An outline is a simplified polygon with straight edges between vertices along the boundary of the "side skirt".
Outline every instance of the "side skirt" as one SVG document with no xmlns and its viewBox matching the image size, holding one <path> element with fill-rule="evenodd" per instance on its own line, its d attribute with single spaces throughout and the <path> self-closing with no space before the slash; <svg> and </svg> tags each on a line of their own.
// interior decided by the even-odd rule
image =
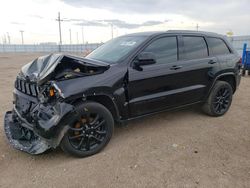
<svg viewBox="0 0 250 188">
<path fill-rule="evenodd" d="M 190 106 L 196 105 L 197 104 L 201 104 L 205 102 L 203 101 L 199 101 L 197 102 L 192 103 L 184 105 L 183 105 L 176 107 L 166 109 L 155 112 L 150 113 L 146 114 L 131 118 L 129 118 L 125 120 L 119 120 L 119 125 L 124 125 L 128 124 L 128 122 L 138 119 L 144 118 L 145 117 L 150 116 L 161 113 L 169 111 L 172 111 L 184 108 Z"/>
</svg>

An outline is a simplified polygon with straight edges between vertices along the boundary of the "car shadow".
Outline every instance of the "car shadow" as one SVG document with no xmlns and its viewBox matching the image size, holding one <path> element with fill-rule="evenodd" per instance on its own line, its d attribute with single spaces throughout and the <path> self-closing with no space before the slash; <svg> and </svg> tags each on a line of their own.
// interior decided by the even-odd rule
<svg viewBox="0 0 250 188">
<path fill-rule="evenodd" d="M 201 111 L 201 107 L 198 105 L 193 105 L 195 106 L 187 107 L 170 111 L 166 111 L 143 117 L 129 121 L 124 125 L 116 125 L 115 129 L 115 133 L 114 137 L 118 137 L 128 130 L 133 129 L 133 131 L 138 131 L 142 128 L 146 126 L 157 126 L 160 122 L 168 120 L 170 123 L 168 123 L 168 126 L 174 126 L 171 122 L 172 121 L 181 120 L 179 119 L 184 119 L 188 116 L 194 116 L 195 114 L 199 116 L 207 116 Z"/>
<path fill-rule="evenodd" d="M 190 107 L 186 107 L 184 108 L 171 111 L 167 111 L 158 113 L 153 115 L 147 116 L 133 120 L 129 121 L 124 125 L 116 125 L 115 128 L 113 137 L 111 140 L 110 144 L 108 144 L 108 149 L 109 151 L 112 147 L 113 143 L 120 140 L 123 137 L 128 134 L 136 134 L 134 133 L 139 132 L 143 129 L 148 128 L 157 128 L 157 126 L 164 126 L 160 123 L 163 122 L 168 121 L 168 123 L 163 125 L 166 126 L 174 126 L 176 122 L 194 115 L 199 116 L 205 116 L 201 111 L 199 106 L 192 106 Z M 58 148 L 49 150 L 44 153 L 34 156 L 32 156 L 33 159 L 37 161 L 44 160 L 48 160 L 63 159 L 58 161 L 64 161 L 64 162 L 68 160 L 77 159 L 63 152 L 59 146 Z M 102 150 L 101 153 L 103 152 Z"/>
</svg>

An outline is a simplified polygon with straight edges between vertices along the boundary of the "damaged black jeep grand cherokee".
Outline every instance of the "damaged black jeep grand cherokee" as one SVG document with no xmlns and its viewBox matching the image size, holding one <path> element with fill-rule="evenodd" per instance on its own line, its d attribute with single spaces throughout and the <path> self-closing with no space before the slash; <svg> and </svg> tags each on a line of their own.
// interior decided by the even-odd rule
<svg viewBox="0 0 250 188">
<path fill-rule="evenodd" d="M 200 103 L 204 111 L 211 116 L 221 116 L 227 112 L 231 104 L 233 94 L 240 83 L 240 57 L 224 37 L 213 33 L 185 31 L 169 31 L 167 32 L 156 32 L 132 34 L 116 38 L 98 48 L 85 58 L 55 54 L 41 57 L 24 66 L 15 81 L 14 98 L 14 106 L 12 111 L 8 111 L 5 116 L 5 132 L 10 143 L 17 149 L 33 154 L 38 154 L 50 149 L 59 146 L 66 152 L 79 157 L 83 157 L 95 154 L 105 147 L 111 138 L 114 127 L 114 122 L 120 123 L 140 117 L 169 109 Z"/>
</svg>

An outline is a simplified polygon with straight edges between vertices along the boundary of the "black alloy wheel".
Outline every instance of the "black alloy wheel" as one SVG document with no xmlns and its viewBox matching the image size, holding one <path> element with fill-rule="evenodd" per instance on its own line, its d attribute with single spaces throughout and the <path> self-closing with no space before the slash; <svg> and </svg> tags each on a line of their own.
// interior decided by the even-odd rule
<svg viewBox="0 0 250 188">
<path fill-rule="evenodd" d="M 206 102 L 203 106 L 203 111 L 207 114 L 211 116 L 215 116 L 215 117 L 224 115 L 229 109 L 231 105 L 233 95 L 233 91 L 232 87 L 228 82 L 222 81 L 217 81 L 214 86 L 211 92 L 210 93 L 208 98 Z"/>
<path fill-rule="evenodd" d="M 104 148 L 111 138 L 113 133 L 114 125 L 112 114 L 102 105 L 98 103 L 92 102 L 86 102 L 76 106 L 76 110 L 78 114 L 78 117 L 72 125 L 71 124 L 67 133 L 64 137 L 61 143 L 61 146 L 64 151 L 78 157 L 85 157 L 97 153 Z"/>
<path fill-rule="evenodd" d="M 79 121 L 76 122 L 74 126 L 69 128 L 68 138 L 71 145 L 76 149 L 86 151 L 92 150 L 99 145 L 103 141 L 107 134 L 106 123 L 105 119 L 104 119 L 97 114 L 92 113 L 94 114 L 87 113 L 86 115 L 79 118 Z"/>
<path fill-rule="evenodd" d="M 217 114 L 218 113 L 223 113 L 227 110 L 229 105 L 230 105 L 231 92 L 229 88 L 227 87 L 221 87 L 217 92 L 216 96 L 215 97 L 214 96 L 213 107 Z"/>
</svg>

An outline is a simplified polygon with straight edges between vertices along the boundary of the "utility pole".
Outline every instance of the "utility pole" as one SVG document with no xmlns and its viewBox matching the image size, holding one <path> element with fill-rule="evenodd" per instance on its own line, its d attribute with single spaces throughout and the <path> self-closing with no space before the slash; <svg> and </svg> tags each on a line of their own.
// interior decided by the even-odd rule
<svg viewBox="0 0 250 188">
<path fill-rule="evenodd" d="M 84 26 L 82 24 L 82 43 L 84 46 Z"/>
<path fill-rule="evenodd" d="M 2 37 L 2 40 L 3 44 L 6 44 L 7 42 L 5 33 Z"/>
<path fill-rule="evenodd" d="M 24 40 L 23 35 L 24 31 L 22 30 L 20 30 L 22 42 L 22 45 L 24 45 Z"/>
<path fill-rule="evenodd" d="M 200 30 L 199 29 L 199 24 L 197 23 L 196 27 L 196 31 Z"/>
<path fill-rule="evenodd" d="M 113 23 L 111 23 L 111 36 L 113 40 Z"/>
<path fill-rule="evenodd" d="M 70 44 L 72 44 L 72 43 L 71 30 L 72 29 L 69 29 L 70 39 Z"/>
<path fill-rule="evenodd" d="M 60 38 L 59 43 L 59 52 L 61 52 L 62 39 L 61 30 L 61 21 L 62 21 L 60 17 L 60 12 L 58 12 L 58 19 L 55 20 L 58 21 L 59 27 L 59 38 L 60 36 L 59 40 Z"/>
<path fill-rule="evenodd" d="M 79 44 L 78 32 L 76 32 L 77 44 Z"/>
<path fill-rule="evenodd" d="M 7 32 L 8 44 L 12 43 L 11 42 L 9 33 Z"/>
</svg>

